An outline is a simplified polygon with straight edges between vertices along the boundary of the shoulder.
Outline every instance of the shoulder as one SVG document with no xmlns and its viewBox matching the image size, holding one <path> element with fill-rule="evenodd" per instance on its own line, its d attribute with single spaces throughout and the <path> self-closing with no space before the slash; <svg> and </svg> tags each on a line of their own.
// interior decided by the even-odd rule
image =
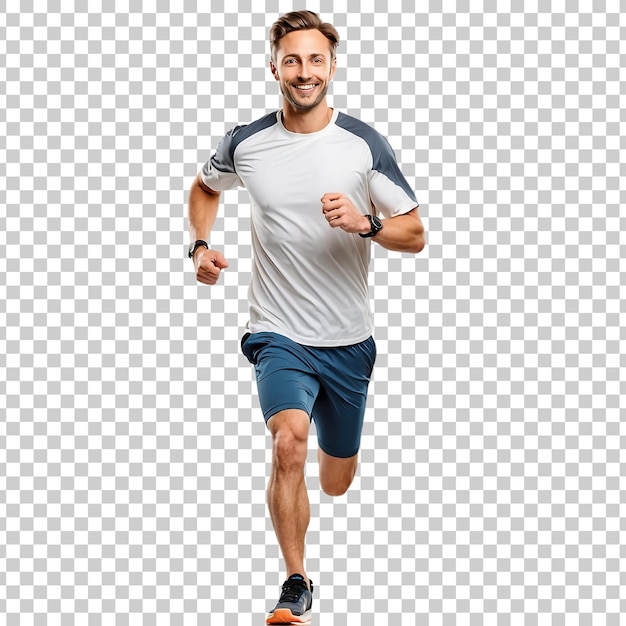
<svg viewBox="0 0 626 626">
<path fill-rule="evenodd" d="M 381 174 L 396 185 L 403 189 L 407 196 L 417 205 L 413 190 L 409 186 L 399 167 L 394 150 L 386 138 L 372 127 L 358 119 L 348 115 L 339 113 L 337 120 L 337 125 L 363 140 L 368 146 L 371 156 L 371 170 Z"/>
<path fill-rule="evenodd" d="M 357 118 L 340 112 L 336 121 L 336 125 L 341 128 L 366 142 L 372 154 L 373 161 L 377 162 L 383 157 L 387 157 L 393 155 L 393 151 L 387 139 L 373 127 Z"/>
<path fill-rule="evenodd" d="M 248 124 L 240 125 L 234 127 L 230 129 L 218 144 L 214 157 L 215 163 L 223 162 L 228 163 L 232 166 L 234 162 L 234 154 L 237 147 L 246 140 L 254 136 L 258 133 L 277 124 L 277 112 L 274 111 Z"/>
<path fill-rule="evenodd" d="M 277 123 L 277 113 L 273 112 L 249 124 L 234 126 L 236 127 L 230 129 L 220 141 L 210 161 L 213 168 L 222 172 L 235 172 L 235 150 L 242 142 L 259 132 Z"/>
<path fill-rule="evenodd" d="M 277 112 L 274 111 L 248 124 L 240 125 L 236 126 L 228 131 L 224 139 L 234 146 L 251 137 L 257 133 L 277 124 Z"/>
</svg>

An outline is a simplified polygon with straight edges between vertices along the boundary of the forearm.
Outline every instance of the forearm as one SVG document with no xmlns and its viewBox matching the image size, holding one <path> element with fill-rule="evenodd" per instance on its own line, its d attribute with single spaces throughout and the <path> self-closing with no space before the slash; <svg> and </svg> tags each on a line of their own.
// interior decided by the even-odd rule
<svg viewBox="0 0 626 626">
<path fill-rule="evenodd" d="M 419 253 L 425 246 L 424 228 L 422 223 L 415 209 L 406 214 L 387 219 L 382 221 L 383 227 L 373 239 L 377 243 L 389 250 L 404 252 Z"/>
<path fill-rule="evenodd" d="M 202 186 L 197 177 L 191 187 L 189 194 L 189 223 L 190 241 L 203 240 L 208 241 L 209 235 L 216 219 L 218 211 L 220 198 L 220 193 L 209 189 L 205 186 Z"/>
</svg>

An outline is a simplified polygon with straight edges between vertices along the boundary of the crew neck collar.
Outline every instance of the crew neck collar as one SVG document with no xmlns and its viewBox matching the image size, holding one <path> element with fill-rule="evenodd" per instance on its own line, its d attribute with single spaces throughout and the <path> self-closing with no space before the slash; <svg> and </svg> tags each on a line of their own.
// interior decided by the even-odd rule
<svg viewBox="0 0 626 626">
<path fill-rule="evenodd" d="M 277 111 L 276 115 L 278 124 L 283 132 L 287 133 L 288 135 L 301 137 L 314 136 L 321 134 L 328 131 L 334 125 L 338 115 L 338 110 L 332 107 L 332 114 L 329 120 L 328 124 L 321 129 L 310 133 L 301 133 L 288 130 L 284 125 L 283 120 L 283 110 L 281 109 Z"/>
</svg>

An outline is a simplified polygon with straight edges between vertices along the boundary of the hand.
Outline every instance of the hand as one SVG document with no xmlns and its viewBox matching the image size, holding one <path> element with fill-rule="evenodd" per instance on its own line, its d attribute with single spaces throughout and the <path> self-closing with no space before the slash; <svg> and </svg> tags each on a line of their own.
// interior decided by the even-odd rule
<svg viewBox="0 0 626 626">
<path fill-rule="evenodd" d="M 228 268 L 228 263 L 219 251 L 199 247 L 194 254 L 193 259 L 196 270 L 196 274 L 198 282 L 210 285 L 216 284 L 222 269 Z"/>
<path fill-rule="evenodd" d="M 360 213 L 346 196 L 340 193 L 327 193 L 321 198 L 322 206 L 322 211 L 331 227 L 336 228 L 340 228 L 348 233 L 366 233 L 370 232 L 371 226 L 368 218 Z"/>
</svg>

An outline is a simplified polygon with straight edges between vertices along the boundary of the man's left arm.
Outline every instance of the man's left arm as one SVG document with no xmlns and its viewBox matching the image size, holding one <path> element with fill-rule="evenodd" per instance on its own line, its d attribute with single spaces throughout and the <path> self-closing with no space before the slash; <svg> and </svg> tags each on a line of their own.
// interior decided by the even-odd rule
<svg viewBox="0 0 626 626">
<path fill-rule="evenodd" d="M 407 213 L 382 220 L 382 229 L 371 239 L 387 249 L 402 252 L 418 253 L 422 251 L 425 245 L 424 227 L 418 213 L 418 206 Z M 364 232 L 369 232 L 369 219 L 368 222 L 368 230 Z"/>
<path fill-rule="evenodd" d="M 424 228 L 416 207 L 404 214 L 382 220 L 383 227 L 372 239 L 386 249 L 403 252 L 418 253 L 424 248 L 425 244 Z M 356 234 L 364 234 L 370 232 L 371 226 L 368 218 L 357 210 L 346 195 L 338 193 L 327 193 L 321 199 L 323 213 L 330 226 L 334 228 L 340 228 L 346 232 Z"/>
</svg>

